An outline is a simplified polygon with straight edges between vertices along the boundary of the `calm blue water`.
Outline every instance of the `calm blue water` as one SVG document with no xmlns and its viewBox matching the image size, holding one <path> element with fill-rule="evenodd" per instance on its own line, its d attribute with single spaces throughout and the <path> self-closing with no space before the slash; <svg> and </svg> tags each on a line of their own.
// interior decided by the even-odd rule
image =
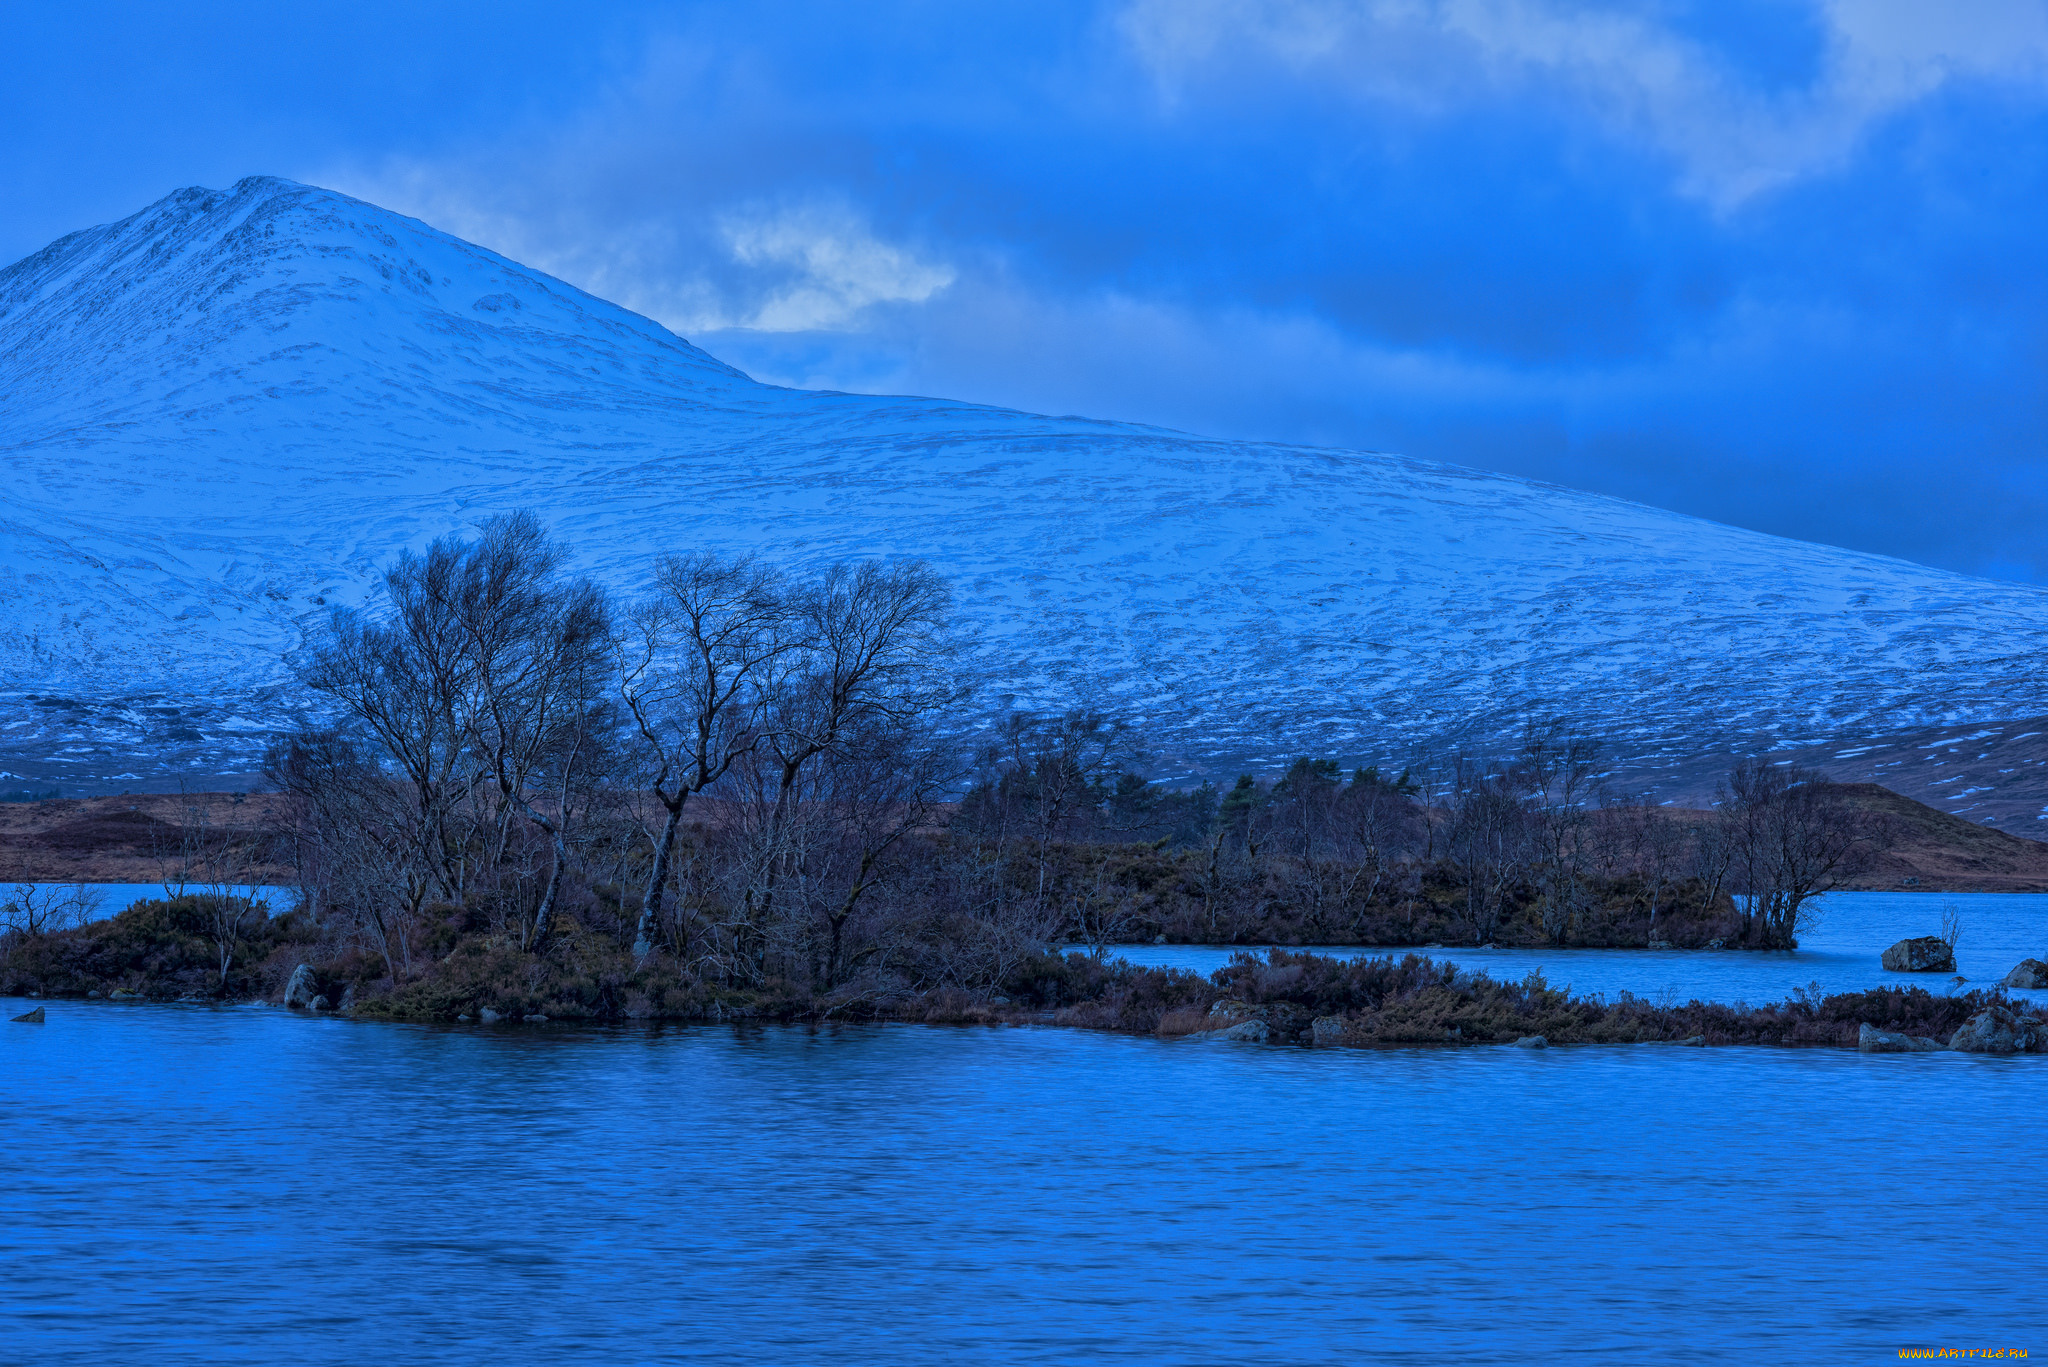
<svg viewBox="0 0 2048 1367">
<path fill-rule="evenodd" d="M 1456 963 L 1500 980 L 1517 980 L 1540 969 L 1553 986 L 1611 996 L 1624 990 L 1653 999 L 1770 1003 L 1816 982 L 1829 994 L 1881 986 L 1919 986 L 1938 992 L 1992 987 L 2024 958 L 2048 959 L 2048 894 L 1932 894 L 1844 892 L 1824 897 L 1819 924 L 1801 937 L 1801 948 L 1792 952 L 1509 949 L 1486 950 L 1454 945 L 1438 949 L 1399 950 L 1319 947 L 1316 952 L 1343 957 L 1413 952 Z M 1956 956 L 1963 984 L 1944 974 L 1887 972 L 1879 963 L 1883 949 L 1903 938 L 1940 933 L 1942 906 L 1955 905 L 1964 919 Z M 1140 965 L 1178 967 L 1206 973 L 1227 964 L 1235 950 L 1216 946 L 1136 945 L 1115 947 L 1114 953 Z M 2011 994 L 2048 1004 L 2048 989 Z"/>
<path fill-rule="evenodd" d="M 839 1363 L 1892 1362 L 1901 1345 L 2047 1347 L 2033 1209 L 2048 1059 L 1670 1047 L 1317 1052 L 1027 1029 L 905 1027 L 616 1029 L 394 1027 L 258 1009 L 50 1002 L 47 1026 L 0 1025 L 0 1103 L 9 1148 L 0 1235 L 0 1358 L 11 1363 Z"/>
<path fill-rule="evenodd" d="M 12 889 L 23 886 L 64 891 L 83 887 L 90 904 L 86 920 L 108 919 L 140 901 L 161 899 L 167 896 L 167 886 L 161 882 L 144 884 L 100 883 L 85 884 L 61 883 L 0 884 L 0 900 L 4 900 Z M 272 911 L 279 911 L 294 904 L 295 894 L 288 888 L 266 885 L 238 885 L 232 889 L 237 894 L 261 899 Z M 187 885 L 196 890 L 198 885 Z"/>
</svg>

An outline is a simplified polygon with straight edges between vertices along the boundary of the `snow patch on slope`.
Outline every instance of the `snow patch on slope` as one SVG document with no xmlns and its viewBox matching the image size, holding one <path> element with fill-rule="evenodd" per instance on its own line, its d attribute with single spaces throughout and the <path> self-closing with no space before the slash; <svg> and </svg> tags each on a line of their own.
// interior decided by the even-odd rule
<svg viewBox="0 0 2048 1367">
<path fill-rule="evenodd" d="M 93 716 L 142 696 L 217 707 L 220 753 L 252 747 L 247 719 L 274 714 L 286 656 L 333 603 L 363 601 L 388 557 L 501 510 L 534 508 L 583 552 L 589 570 L 631 591 L 655 553 L 708 545 L 808 564 L 846 556 L 926 556 L 953 578 L 963 609 L 986 633 L 990 694 L 1050 706 L 1077 696 L 1142 721 L 1159 742 L 1195 766 L 1238 764 L 1307 751 L 1377 755 L 1434 735 L 1505 735 L 1527 716 L 1564 713 L 1647 752 L 1755 737 L 1856 737 L 1910 725 L 1965 726 L 2042 711 L 2037 663 L 2048 640 L 2048 592 L 1762 535 L 1539 483 L 1386 455 L 1210 440 L 1138 425 L 1051 418 L 930 399 L 797 392 L 756 383 L 652 322 L 417 222 L 324 190 L 259 177 L 224 192 L 184 190 L 122 222 L 72 235 L 0 273 L 0 690 L 26 718 L 32 697 L 58 696 Z M 109 765 L 150 747 L 134 737 L 103 746 Z"/>
</svg>

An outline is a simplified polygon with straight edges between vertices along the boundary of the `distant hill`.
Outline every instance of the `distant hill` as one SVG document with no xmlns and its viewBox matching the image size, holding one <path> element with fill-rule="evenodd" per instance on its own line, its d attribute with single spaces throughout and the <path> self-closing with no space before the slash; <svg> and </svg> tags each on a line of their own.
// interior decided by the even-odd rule
<svg viewBox="0 0 2048 1367">
<path fill-rule="evenodd" d="M 1907 891 L 2048 892 L 2048 844 L 2019 837 L 1941 811 L 1871 782 L 1839 785 L 1863 809 L 1884 816 L 1893 832 L 1892 845 L 1853 886 L 1861 889 Z"/>
<path fill-rule="evenodd" d="M 949 575 L 988 648 L 975 663 L 989 708 L 1091 704 L 1139 723 L 1175 774 L 1224 776 L 1310 754 L 1395 762 L 1427 743 L 1499 748 L 1530 718 L 1560 716 L 1609 739 L 1627 769 L 1669 783 L 1728 753 L 1791 746 L 1850 751 L 1912 728 L 1999 728 L 2047 712 L 2038 662 L 2048 657 L 2048 592 L 1755 533 L 1554 486 L 1389 455 L 1217 440 L 1125 423 L 1045 417 L 941 400 L 794 391 L 757 383 L 653 322 L 413 220 L 327 190 L 258 177 L 224 191 L 185 189 L 120 222 L 71 235 L 0 272 L 0 788 L 107 791 L 246 772 L 281 714 L 284 658 L 333 604 L 374 602 L 377 568 L 394 554 L 508 508 L 533 508 L 582 552 L 584 569 L 630 592 L 656 552 L 710 546 L 810 564 L 838 557 L 924 556 Z M 2012 822 L 2048 806 L 2048 768 L 1991 763 L 1974 798 Z"/>
</svg>

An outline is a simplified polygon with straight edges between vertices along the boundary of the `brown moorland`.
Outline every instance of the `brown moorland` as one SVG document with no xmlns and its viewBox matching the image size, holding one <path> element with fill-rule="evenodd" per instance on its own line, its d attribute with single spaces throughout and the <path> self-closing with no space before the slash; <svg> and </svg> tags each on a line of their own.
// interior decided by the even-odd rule
<svg viewBox="0 0 2048 1367">
<path fill-rule="evenodd" d="M 0 881 L 146 883 L 159 880 L 178 850 L 183 825 L 197 815 L 217 831 L 242 832 L 254 843 L 281 814 L 277 795 L 231 793 L 141 794 L 0 804 Z M 1888 843 L 1847 886 L 1861 891 L 2048 892 L 2048 845 L 1935 809 L 1872 782 L 1839 785 L 1864 810 L 1885 820 Z M 252 871 L 251 882 L 286 882 L 290 870 L 280 865 L 258 863 Z M 1695 826 L 1709 820 L 1709 812 L 1675 807 L 1666 809 L 1672 820 Z"/>
<path fill-rule="evenodd" d="M 2048 845 L 1927 806 L 1873 782 L 1838 785 L 1858 807 L 1883 819 L 1890 839 L 1861 875 L 1848 881 L 1847 886 L 1858 890 L 1990 892 L 2048 892 Z"/>
<path fill-rule="evenodd" d="M 188 823 L 201 820 L 214 831 L 245 836 L 253 852 L 268 844 L 264 834 L 279 814 L 277 796 L 235 793 L 141 794 L 0 804 L 0 882 L 150 883 L 162 879 L 179 855 Z M 288 869 L 260 862 L 251 866 L 249 881 L 264 883 L 288 879 Z"/>
</svg>

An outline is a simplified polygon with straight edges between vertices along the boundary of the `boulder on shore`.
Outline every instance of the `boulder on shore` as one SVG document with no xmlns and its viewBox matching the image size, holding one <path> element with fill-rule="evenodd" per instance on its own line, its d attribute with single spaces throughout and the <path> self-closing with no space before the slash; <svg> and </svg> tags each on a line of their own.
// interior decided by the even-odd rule
<svg viewBox="0 0 2048 1367">
<path fill-rule="evenodd" d="M 1912 972 L 1954 972 L 1955 966 L 1952 949 L 1946 941 L 1937 936 L 1922 936 L 1899 941 L 1883 951 L 1881 958 L 1882 967 L 1889 971 Z"/>
<path fill-rule="evenodd" d="M 39 1006 L 27 1013 L 11 1018 L 14 1023 L 45 1023 L 45 1008 Z"/>
<path fill-rule="evenodd" d="M 1317 1018 L 1311 1023 L 1311 1042 L 1317 1046 L 1334 1045 L 1340 1043 L 1346 1027 L 1344 1020 L 1340 1017 L 1332 1015 Z"/>
<path fill-rule="evenodd" d="M 2001 1055 L 2028 1052 L 2048 1052 L 2048 1024 L 2037 1017 L 2023 1016 L 2002 1006 L 1991 1006 L 1971 1018 L 1952 1037 L 1949 1047 L 1958 1051 Z"/>
<path fill-rule="evenodd" d="M 1858 1050 L 1867 1053 L 1902 1053 L 1935 1051 L 1944 1048 L 1938 1041 L 1924 1037 L 1915 1037 L 1899 1032 L 1879 1030 L 1866 1022 L 1859 1025 Z"/>
<path fill-rule="evenodd" d="M 1519 1038 L 1514 1042 L 1514 1047 L 1528 1049 L 1547 1049 L 1549 1045 L 1546 1037 L 1539 1035 L 1532 1035 Z"/>
<path fill-rule="evenodd" d="M 295 967 L 285 991 L 284 1003 L 288 1008 L 301 1009 L 310 1008 L 313 1001 L 318 995 L 313 971 L 309 965 L 301 963 Z"/>
<path fill-rule="evenodd" d="M 2039 989 L 2048 988 L 2048 964 L 2038 959 L 2030 958 L 2021 961 L 1999 984 L 2004 987 L 2019 989 Z"/>
<path fill-rule="evenodd" d="M 1243 1021 L 1220 1028 L 1213 1028 L 1192 1033 L 1183 1038 L 1191 1040 L 1218 1040 L 1263 1043 L 1270 1039 L 1271 1029 L 1263 1020 L 1252 1019 Z"/>
</svg>

